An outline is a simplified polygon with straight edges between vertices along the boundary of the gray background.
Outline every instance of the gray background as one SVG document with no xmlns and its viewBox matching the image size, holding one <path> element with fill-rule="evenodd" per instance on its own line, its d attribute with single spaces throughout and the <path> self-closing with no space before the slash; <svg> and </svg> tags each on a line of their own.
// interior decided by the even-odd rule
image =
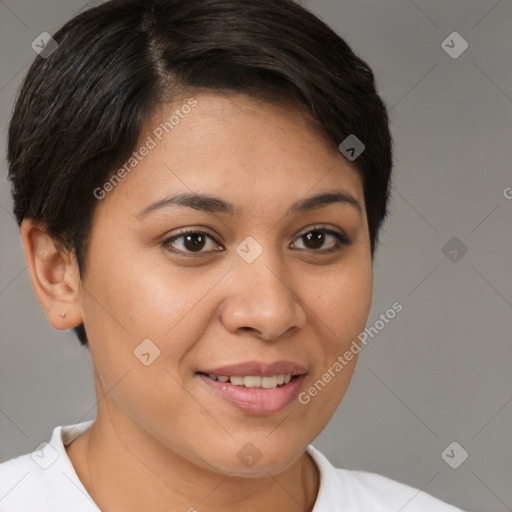
<svg viewBox="0 0 512 512">
<path fill-rule="evenodd" d="M 466 510 L 487 512 L 512 510 L 512 343 L 511 201 L 503 192 L 512 185 L 512 1 L 313 0 L 301 2 L 329 24 L 370 64 L 376 74 L 379 90 L 390 109 L 391 127 L 395 142 L 395 165 L 391 216 L 382 233 L 382 244 L 376 258 L 374 302 L 368 325 L 372 325 L 396 300 L 403 304 L 403 309 L 362 351 L 352 384 L 334 418 L 315 443 L 337 466 L 379 473 L 425 490 Z M 1 267 L 0 272 L 1 355 L 0 364 L 0 462 L 29 451 L 48 438 L 53 427 L 94 418 L 95 399 L 88 352 L 80 347 L 73 334 L 52 329 L 33 292 L 12 207 L 3 157 L 0 178 Z M 2 141 L 5 148 L 6 126 L 17 89 L 35 54 L 29 45 L 43 30 L 53 34 L 59 26 L 86 5 L 81 0 L 0 0 L 1 76 L 0 82 Z M 470 454 L 458 470 L 447 466 L 440 453 L 455 440 Z M 455 30 L 469 43 L 468 50 L 453 60 L 440 45 Z M 449 252 L 442 249 L 453 236 L 468 249 L 466 254 Z M 452 459 L 461 456 L 458 447 Z"/>
</svg>

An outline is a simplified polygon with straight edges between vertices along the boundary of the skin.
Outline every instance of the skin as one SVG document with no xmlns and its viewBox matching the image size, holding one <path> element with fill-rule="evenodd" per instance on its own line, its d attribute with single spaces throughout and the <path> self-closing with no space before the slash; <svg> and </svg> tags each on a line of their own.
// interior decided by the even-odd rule
<svg viewBox="0 0 512 512">
<path fill-rule="evenodd" d="M 347 389 L 357 360 L 357 355 L 306 406 L 296 401 L 272 415 L 248 415 L 216 395 L 196 376 L 198 370 L 251 360 L 267 362 L 290 360 L 306 366 L 307 376 L 300 391 L 305 391 L 346 351 L 366 325 L 372 298 L 372 261 L 361 177 L 352 164 L 310 127 L 305 116 L 297 110 L 259 102 L 241 94 L 230 96 L 204 92 L 194 95 L 198 104 L 96 207 L 88 255 L 88 267 L 81 279 L 73 255 L 61 250 L 48 235 L 28 218 L 22 224 L 22 237 L 34 288 L 53 328 L 69 329 L 83 322 L 88 333 L 98 404 L 96 421 L 90 429 L 65 448 L 81 481 L 102 511 L 178 510 L 221 511 L 280 509 L 290 511 L 312 511 L 319 488 L 319 471 L 305 449 L 329 422 Z M 140 220 L 136 215 L 150 204 L 170 194 L 194 191 L 218 196 L 240 208 L 240 214 L 208 213 L 178 205 L 156 210 Z M 285 213 L 294 201 L 329 190 L 342 190 L 357 199 L 362 211 L 347 203 L 335 203 L 298 214 Z M 330 254 L 324 251 L 336 246 L 336 238 L 326 233 L 323 244 L 312 245 L 302 236 L 317 226 L 346 234 L 351 243 Z M 196 250 L 182 238 L 164 247 L 163 241 L 186 227 L 199 228 L 211 236 Z M 251 235 L 264 250 L 256 260 L 249 264 L 235 252 L 238 245 Z M 132 352 L 147 337 L 160 349 L 160 356 L 146 367 Z M 148 122 L 141 141 L 187 100 L 162 106 Z M 253 467 L 246 467 L 236 455 L 250 441 L 263 456 Z"/>
</svg>

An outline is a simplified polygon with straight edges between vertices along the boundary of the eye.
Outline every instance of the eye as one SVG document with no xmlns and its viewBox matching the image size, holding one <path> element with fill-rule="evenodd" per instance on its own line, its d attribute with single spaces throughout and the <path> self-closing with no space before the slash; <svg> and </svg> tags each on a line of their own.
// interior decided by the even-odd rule
<svg viewBox="0 0 512 512">
<path fill-rule="evenodd" d="M 162 244 L 162 246 L 171 252 L 178 253 L 183 253 L 191 255 L 195 253 L 201 253 L 215 251 L 224 249 L 216 249 L 211 247 L 217 245 L 213 237 L 206 232 L 192 229 L 188 229 L 165 240 Z M 169 248 L 169 246 L 174 246 L 177 241 L 181 247 L 175 248 Z M 208 246 L 208 241 L 212 242 L 209 249 Z M 208 247 L 204 251 L 201 249 Z"/>
<path fill-rule="evenodd" d="M 297 238 L 297 240 L 303 240 L 303 245 L 307 246 L 303 249 L 299 249 L 302 250 L 311 251 L 321 253 L 330 253 L 339 250 L 341 250 L 342 246 L 350 245 L 351 241 L 342 233 L 329 229 L 316 227 L 304 233 Z M 331 239 L 332 241 L 328 248 L 322 250 L 318 250 L 325 245 L 326 237 Z"/>
</svg>

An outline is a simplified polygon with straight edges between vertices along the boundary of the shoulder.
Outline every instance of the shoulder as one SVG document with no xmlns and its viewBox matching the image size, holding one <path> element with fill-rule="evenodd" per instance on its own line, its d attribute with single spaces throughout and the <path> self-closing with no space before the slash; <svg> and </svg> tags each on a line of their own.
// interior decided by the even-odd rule
<svg viewBox="0 0 512 512">
<path fill-rule="evenodd" d="M 341 503 L 346 511 L 357 512 L 369 510 L 373 512 L 389 512 L 399 510 L 406 512 L 462 512 L 461 510 L 438 499 L 423 491 L 375 473 L 353 470 L 348 470 L 334 467 L 326 457 L 317 449 L 310 445 L 307 450 L 319 468 L 320 474 L 320 486 L 317 501 L 313 512 L 319 512 L 340 510 Z"/>
<path fill-rule="evenodd" d="M 65 444 L 85 431 L 92 423 L 92 421 L 75 425 L 55 427 L 50 441 L 41 443 L 33 452 L 8 460 L 0 465 L 0 511 L 5 512 L 41 512 L 98 511 L 79 480 L 65 450 Z"/>
<path fill-rule="evenodd" d="M 370 500 L 374 502 L 376 506 L 381 506 L 383 511 L 402 510 L 405 512 L 462 512 L 460 509 L 444 502 L 421 490 L 383 476 L 378 474 L 360 471 L 356 471 L 338 470 L 349 474 L 348 478 L 361 497 L 365 496 Z"/>
<path fill-rule="evenodd" d="M 40 496 L 45 493 L 44 479 L 37 466 L 29 454 L 23 455 L 0 464 L 0 510 L 8 512 L 18 512 L 30 510 L 30 505 L 34 496 Z"/>
</svg>

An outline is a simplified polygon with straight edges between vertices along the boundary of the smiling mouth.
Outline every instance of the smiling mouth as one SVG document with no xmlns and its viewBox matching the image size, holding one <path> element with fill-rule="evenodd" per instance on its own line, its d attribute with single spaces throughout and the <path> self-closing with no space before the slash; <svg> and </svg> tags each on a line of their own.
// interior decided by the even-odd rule
<svg viewBox="0 0 512 512">
<path fill-rule="evenodd" d="M 245 414 L 259 416 L 267 416 L 279 413 L 294 402 L 306 378 L 306 373 L 301 366 L 285 363 L 279 363 L 271 365 L 261 365 L 249 363 L 227 366 L 221 369 L 197 371 L 196 376 L 206 385 L 209 390 Z M 229 373 L 236 373 L 239 375 L 229 375 Z M 280 371 L 289 373 L 274 373 Z M 253 375 L 257 372 L 261 375 Z"/>
<path fill-rule="evenodd" d="M 298 375 L 284 374 L 279 374 L 271 376 L 228 376 L 209 374 L 201 372 L 198 372 L 199 375 L 203 375 L 214 381 L 222 383 L 228 383 L 243 388 L 270 389 L 274 389 L 282 387 L 288 384 L 292 380 L 298 377 Z"/>
</svg>

